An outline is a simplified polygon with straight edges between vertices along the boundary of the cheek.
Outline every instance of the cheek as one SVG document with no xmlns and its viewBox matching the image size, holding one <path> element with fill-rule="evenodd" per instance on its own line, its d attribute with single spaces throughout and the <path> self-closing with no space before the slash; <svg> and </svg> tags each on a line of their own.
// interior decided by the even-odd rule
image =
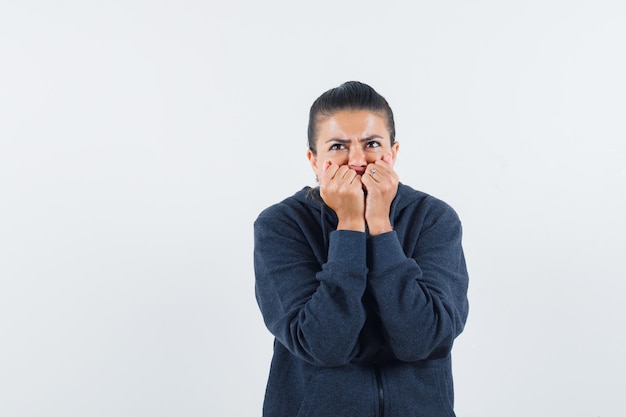
<svg viewBox="0 0 626 417">
<path fill-rule="evenodd" d="M 345 153 L 340 153 L 332 155 L 327 156 L 326 160 L 332 162 L 337 165 L 346 165 L 348 162 L 348 158 L 347 153 L 343 152 Z"/>
<path fill-rule="evenodd" d="M 366 157 L 368 161 L 369 162 L 373 162 L 382 158 L 387 152 L 381 147 L 377 148 L 375 148 L 369 149 L 366 153 Z"/>
</svg>

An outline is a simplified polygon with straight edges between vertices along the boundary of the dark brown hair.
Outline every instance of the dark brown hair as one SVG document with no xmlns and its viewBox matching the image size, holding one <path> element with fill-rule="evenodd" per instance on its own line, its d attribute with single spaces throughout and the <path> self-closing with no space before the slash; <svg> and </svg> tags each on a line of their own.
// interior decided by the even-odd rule
<svg viewBox="0 0 626 417">
<path fill-rule="evenodd" d="M 316 155 L 317 124 L 323 117 L 330 117 L 340 111 L 347 110 L 366 110 L 380 114 L 386 117 L 388 130 L 390 135 L 391 145 L 395 144 L 395 125 L 392 111 L 386 99 L 368 85 L 357 81 L 350 81 L 344 83 L 337 87 L 327 91 L 315 100 L 310 109 L 309 115 L 308 134 L 308 148 Z"/>
</svg>

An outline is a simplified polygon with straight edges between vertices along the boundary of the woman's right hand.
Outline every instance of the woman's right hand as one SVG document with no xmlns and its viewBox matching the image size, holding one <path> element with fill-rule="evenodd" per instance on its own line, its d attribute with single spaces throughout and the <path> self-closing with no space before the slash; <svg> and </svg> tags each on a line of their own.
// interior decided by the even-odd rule
<svg viewBox="0 0 626 417">
<path fill-rule="evenodd" d="M 365 197 L 361 180 L 361 175 L 346 165 L 338 165 L 330 161 L 325 161 L 322 178 L 319 178 L 320 186 L 320 194 L 325 204 L 335 211 L 338 218 L 337 230 L 351 230 L 365 232 L 366 225 L 365 218 Z"/>
</svg>

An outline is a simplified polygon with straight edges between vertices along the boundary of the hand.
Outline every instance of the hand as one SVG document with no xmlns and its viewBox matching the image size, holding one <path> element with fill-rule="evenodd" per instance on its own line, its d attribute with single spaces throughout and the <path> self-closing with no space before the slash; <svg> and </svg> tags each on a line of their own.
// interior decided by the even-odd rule
<svg viewBox="0 0 626 417">
<path fill-rule="evenodd" d="M 396 172 L 393 170 L 391 153 L 383 157 L 382 160 L 378 160 L 368 165 L 361 181 L 367 191 L 367 195 L 365 203 L 365 219 L 371 236 L 391 231 L 393 230 L 389 219 L 390 213 L 390 206 L 397 193 L 399 178 Z"/>
<path fill-rule="evenodd" d="M 365 231 L 365 199 L 361 177 L 356 171 L 349 169 L 347 165 L 337 165 L 330 161 L 326 161 L 324 164 L 323 176 L 319 178 L 320 184 L 320 194 L 325 203 L 334 210 L 338 217 L 338 223 L 337 230 L 348 230 Z"/>
</svg>

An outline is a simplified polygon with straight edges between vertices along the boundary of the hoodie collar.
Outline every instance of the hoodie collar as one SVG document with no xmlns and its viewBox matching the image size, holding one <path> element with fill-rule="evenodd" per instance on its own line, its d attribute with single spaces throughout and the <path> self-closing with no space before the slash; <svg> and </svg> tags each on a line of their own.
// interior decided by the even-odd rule
<svg viewBox="0 0 626 417">
<path fill-rule="evenodd" d="M 323 229 L 328 224 L 336 226 L 338 220 L 334 211 L 324 203 L 320 195 L 319 186 L 314 188 L 306 186 L 300 192 L 295 195 L 296 199 L 305 204 L 319 210 L 322 222 L 321 222 Z M 390 217 L 391 225 L 394 226 L 394 219 L 397 213 L 410 204 L 413 199 L 415 199 L 414 194 L 409 186 L 399 183 L 398 190 L 390 208 Z M 324 235 L 326 236 L 328 231 L 324 229 Z"/>
</svg>

